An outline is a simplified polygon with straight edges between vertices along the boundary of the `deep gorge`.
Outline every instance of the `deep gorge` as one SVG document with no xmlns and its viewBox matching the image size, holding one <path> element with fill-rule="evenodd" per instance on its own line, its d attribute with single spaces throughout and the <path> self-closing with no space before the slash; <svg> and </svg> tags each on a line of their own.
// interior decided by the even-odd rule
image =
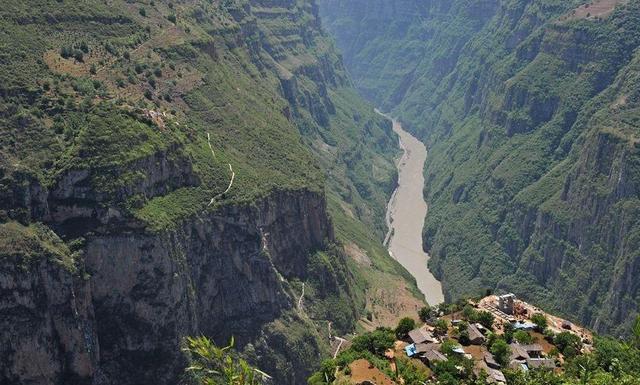
<svg viewBox="0 0 640 385">
<path fill-rule="evenodd" d="M 345 58 L 346 66 L 361 94 L 395 113 L 407 128 L 423 140 L 429 148 L 425 192 L 430 209 L 423 235 L 424 247 L 432 256 L 430 267 L 443 284 L 448 301 L 489 290 L 510 291 L 604 333 L 625 335 L 639 310 L 640 286 L 635 278 L 638 272 L 637 238 L 638 178 L 637 108 L 634 88 L 637 84 L 638 11 L 640 3 L 631 1 L 590 14 L 581 1 L 508 1 L 486 0 L 443 1 L 379 0 L 374 2 L 321 0 L 321 16 Z"/>
</svg>

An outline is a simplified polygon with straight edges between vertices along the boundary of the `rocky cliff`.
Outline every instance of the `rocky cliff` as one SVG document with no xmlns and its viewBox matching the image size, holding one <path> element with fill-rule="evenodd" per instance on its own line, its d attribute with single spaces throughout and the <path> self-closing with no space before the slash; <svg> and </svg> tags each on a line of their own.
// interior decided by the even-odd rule
<svg viewBox="0 0 640 385">
<path fill-rule="evenodd" d="M 328 352 L 328 321 L 339 334 L 351 330 L 363 310 L 366 284 L 350 267 L 329 215 L 328 197 L 338 220 L 349 212 L 351 221 L 378 234 L 386 200 L 394 183 L 395 140 L 389 123 L 379 117 L 352 90 L 339 58 L 320 29 L 314 1 L 253 0 L 212 2 L 53 2 L 47 5 L 28 2 L 9 2 L 0 12 L 3 26 L 0 119 L 0 322 L 0 384 L 173 384 L 181 381 L 187 361 L 180 349 L 184 336 L 206 334 L 222 345 L 233 336 L 241 352 L 280 384 L 301 384 Z"/>
<path fill-rule="evenodd" d="M 443 280 L 446 297 L 452 299 L 490 289 L 507 290 L 572 317 L 602 332 L 625 334 L 638 311 L 640 291 L 630 278 L 637 270 L 635 213 L 637 208 L 637 112 L 631 89 L 637 85 L 638 1 L 619 2 L 493 1 L 414 2 L 393 0 L 377 2 L 375 7 L 350 6 L 352 2 L 327 0 L 320 3 L 326 26 L 334 33 L 357 84 L 372 100 L 390 106 L 414 133 L 422 137 L 430 147 L 425 193 L 431 206 L 424 231 L 424 246 L 432 255 L 431 269 Z M 380 63 L 381 75 L 367 73 L 370 63 Z M 390 19 L 404 13 L 397 10 L 415 10 L 400 18 L 402 29 Z M 374 46 L 395 45 L 390 55 Z"/>
</svg>

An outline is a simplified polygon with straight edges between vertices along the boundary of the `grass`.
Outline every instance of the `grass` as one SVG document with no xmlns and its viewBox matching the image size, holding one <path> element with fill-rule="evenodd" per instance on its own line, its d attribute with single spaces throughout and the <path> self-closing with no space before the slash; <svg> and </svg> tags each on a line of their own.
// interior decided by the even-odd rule
<svg viewBox="0 0 640 385">
<path fill-rule="evenodd" d="M 0 259 L 4 263 L 10 263 L 26 271 L 43 260 L 49 260 L 69 271 L 75 272 L 76 270 L 73 253 L 65 243 L 52 231 L 42 224 L 33 224 L 25 226 L 16 222 L 7 222 L 0 224 Z"/>
</svg>

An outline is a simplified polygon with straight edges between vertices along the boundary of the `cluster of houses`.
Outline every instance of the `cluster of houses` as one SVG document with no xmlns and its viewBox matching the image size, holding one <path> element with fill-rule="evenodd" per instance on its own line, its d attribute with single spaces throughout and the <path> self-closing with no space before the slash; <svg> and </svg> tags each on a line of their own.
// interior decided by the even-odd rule
<svg viewBox="0 0 640 385">
<path fill-rule="evenodd" d="M 474 369 L 478 375 L 482 370 L 487 374 L 489 383 L 506 384 L 506 379 L 501 370 L 506 368 L 498 363 L 484 345 L 486 342 L 488 330 L 482 325 L 478 323 L 467 323 L 467 329 L 468 339 L 470 346 L 466 348 L 460 345 L 453 348 L 453 353 L 462 355 L 474 361 Z M 448 334 L 437 338 L 433 332 L 434 328 L 429 325 L 425 325 L 409 332 L 410 343 L 404 349 L 408 357 L 419 359 L 432 368 L 435 363 L 448 360 L 447 356 L 441 352 L 442 342 L 451 339 Z M 526 371 L 532 369 L 542 367 L 552 369 L 556 368 L 555 360 L 545 357 L 543 346 L 539 344 L 520 344 L 514 341 L 510 346 L 510 354 L 508 368 Z M 518 316 L 515 305 L 516 299 L 512 293 L 497 298 L 492 312 L 496 318 L 497 323 L 510 322 L 516 330 L 532 331 L 536 325 Z M 459 326 L 462 321 L 454 318 L 451 322 L 452 326 Z"/>
</svg>

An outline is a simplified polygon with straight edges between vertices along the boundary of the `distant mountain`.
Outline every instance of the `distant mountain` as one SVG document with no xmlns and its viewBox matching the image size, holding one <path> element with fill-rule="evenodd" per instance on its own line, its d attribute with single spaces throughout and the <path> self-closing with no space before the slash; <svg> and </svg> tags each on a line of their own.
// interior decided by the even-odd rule
<svg viewBox="0 0 640 385">
<path fill-rule="evenodd" d="M 597 331 L 618 335 L 627 334 L 640 308 L 640 158 L 639 89 L 640 1 L 485 0 L 375 0 L 371 1 L 321 0 L 322 21 L 334 35 L 354 82 L 365 97 L 390 110 L 429 146 L 425 192 L 430 207 L 424 233 L 424 246 L 432 255 L 430 268 L 443 280 L 445 295 L 450 300 L 490 289 L 509 291 L 573 318 Z"/>
</svg>

